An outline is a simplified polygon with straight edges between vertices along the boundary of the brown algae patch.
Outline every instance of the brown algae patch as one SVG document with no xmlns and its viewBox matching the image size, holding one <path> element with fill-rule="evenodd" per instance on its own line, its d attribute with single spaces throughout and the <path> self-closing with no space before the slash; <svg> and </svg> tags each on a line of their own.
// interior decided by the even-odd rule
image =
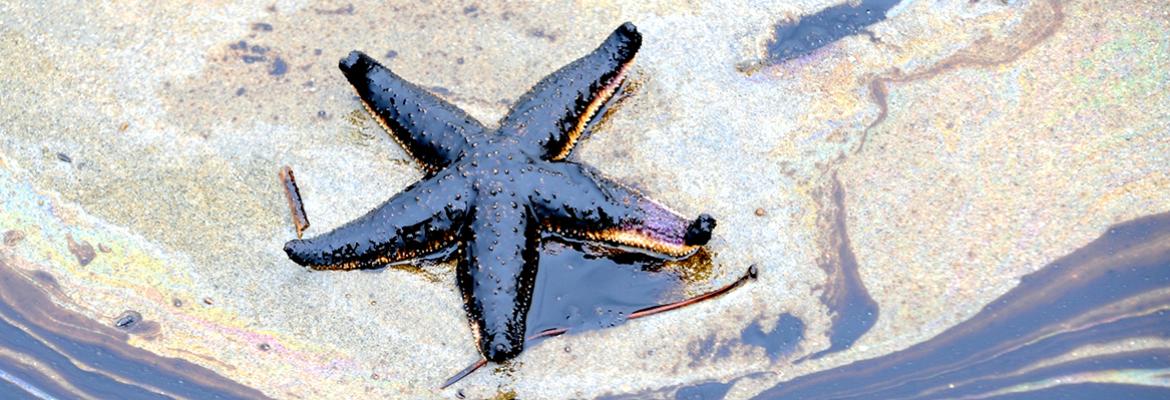
<svg viewBox="0 0 1170 400">
<path fill-rule="evenodd" d="M 716 276 L 716 270 L 713 260 L 715 257 L 713 251 L 704 247 L 699 249 L 695 254 L 685 259 L 677 260 L 669 260 L 662 263 L 661 270 L 666 271 L 670 271 L 678 275 L 679 279 L 688 284 L 694 284 L 715 285 L 710 280 Z"/>
</svg>

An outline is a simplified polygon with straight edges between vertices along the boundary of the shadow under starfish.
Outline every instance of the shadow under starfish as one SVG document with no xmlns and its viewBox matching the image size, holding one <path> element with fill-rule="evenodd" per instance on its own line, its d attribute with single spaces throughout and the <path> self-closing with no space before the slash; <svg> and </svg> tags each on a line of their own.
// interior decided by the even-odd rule
<svg viewBox="0 0 1170 400">
<path fill-rule="evenodd" d="M 388 264 L 405 262 L 441 251 L 455 250 L 457 280 L 480 352 L 486 361 L 500 362 L 515 357 L 524 349 L 526 317 L 531 304 L 542 233 L 551 233 L 568 239 L 588 241 L 665 258 L 687 258 L 708 242 L 716 223 L 707 213 L 690 220 L 631 189 L 606 178 L 588 166 L 565 160 L 579 139 L 622 84 L 640 46 L 642 36 L 628 22 L 615 30 L 597 49 L 543 79 L 518 101 L 496 130 L 488 129 L 463 111 L 403 79 L 361 52 L 353 51 L 338 65 L 370 113 L 424 170 L 426 176 L 365 215 L 334 230 L 311 239 L 289 241 L 284 249 L 292 261 L 319 270 L 344 270 L 382 267 Z"/>
<path fill-rule="evenodd" d="M 757 279 L 759 269 L 753 264 L 741 277 L 731 283 L 714 290 L 684 300 L 641 309 L 630 314 L 624 320 L 632 320 L 670 311 L 685 307 L 718 297 L 744 284 L 749 280 Z M 486 365 L 487 359 L 481 358 L 475 362 L 451 377 L 438 388 L 444 389 L 450 386 Z M 571 328 L 562 327 L 558 328 L 547 329 L 525 338 L 529 341 L 559 336 L 568 333 Z"/>
</svg>

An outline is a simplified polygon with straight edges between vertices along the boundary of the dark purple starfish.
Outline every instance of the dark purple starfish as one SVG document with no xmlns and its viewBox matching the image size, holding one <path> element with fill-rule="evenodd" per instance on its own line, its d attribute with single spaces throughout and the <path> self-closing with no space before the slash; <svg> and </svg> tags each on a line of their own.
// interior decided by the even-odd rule
<svg viewBox="0 0 1170 400">
<path fill-rule="evenodd" d="M 531 301 L 543 231 L 571 239 L 591 241 L 666 258 L 685 258 L 709 241 L 716 220 L 705 214 L 691 221 L 584 165 L 564 160 L 595 118 L 619 89 L 642 41 L 634 26 L 627 22 L 614 31 L 596 50 L 549 75 L 522 97 L 497 130 L 489 130 L 459 109 L 402 78 L 356 50 L 340 61 L 340 67 L 369 111 L 427 173 L 425 177 L 364 216 L 314 239 L 289 241 L 284 248 L 291 260 L 314 269 L 341 269 L 376 268 L 452 249 L 458 253 L 457 279 L 480 351 L 487 360 L 499 362 L 517 356 L 524 347 L 526 317 Z"/>
</svg>

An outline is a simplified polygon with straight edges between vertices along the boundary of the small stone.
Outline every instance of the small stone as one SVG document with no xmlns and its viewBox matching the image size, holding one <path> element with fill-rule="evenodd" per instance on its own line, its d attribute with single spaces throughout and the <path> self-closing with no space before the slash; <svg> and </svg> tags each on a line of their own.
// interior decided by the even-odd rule
<svg viewBox="0 0 1170 400">
<path fill-rule="evenodd" d="M 22 240 L 25 236 L 23 232 L 16 230 L 10 230 L 5 232 L 3 239 L 3 242 L 6 246 L 11 247 L 15 245 Z"/>
<path fill-rule="evenodd" d="M 74 254 L 80 265 L 85 266 L 92 262 L 96 255 L 93 247 L 87 242 L 83 240 L 77 240 L 75 241 L 72 235 L 67 235 L 68 248 L 70 252 Z"/>
<path fill-rule="evenodd" d="M 140 313 L 132 310 L 128 310 L 123 312 L 120 316 L 116 318 L 114 326 L 120 329 L 127 330 L 133 327 L 133 325 L 143 320 L 143 318 Z"/>
<path fill-rule="evenodd" d="M 288 70 L 288 66 L 286 62 L 280 57 L 276 57 L 273 62 L 269 71 L 269 74 L 273 76 L 279 76 L 285 74 Z"/>
</svg>

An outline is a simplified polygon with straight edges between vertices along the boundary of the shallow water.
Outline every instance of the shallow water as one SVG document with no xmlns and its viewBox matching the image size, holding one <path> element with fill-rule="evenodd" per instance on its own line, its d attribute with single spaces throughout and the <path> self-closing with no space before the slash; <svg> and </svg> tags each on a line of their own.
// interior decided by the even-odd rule
<svg viewBox="0 0 1170 400">
<path fill-rule="evenodd" d="M 759 398 L 1012 398 L 1025 395 L 1031 398 L 1093 399 L 1109 392 L 1121 397 L 1141 393 L 1140 398 L 1164 398 L 1170 395 L 1170 388 L 1155 386 L 1170 376 L 1170 352 L 1163 348 L 1123 348 L 1119 352 L 1064 359 L 1068 353 L 1087 346 L 1145 339 L 1165 339 L 1170 337 L 1170 244 L 1170 214 L 1159 214 L 1116 225 L 1095 241 L 1022 278 L 1018 286 L 985 306 L 980 313 L 924 342 L 898 352 L 801 377 L 758 394 Z M 1045 387 L 1029 394 L 1016 393 L 1027 386 L 1063 376 L 1119 374 L 1132 376 L 1132 381 L 1090 385 L 1083 391 Z"/>
<path fill-rule="evenodd" d="M 264 397 L 260 392 L 240 385 L 211 371 L 185 360 L 161 357 L 127 344 L 128 334 L 54 305 L 48 292 L 58 285 L 51 277 L 16 268 L 0 261 L 0 349 L 0 380 L 7 384 L 6 395 L 46 398 L 103 398 L 148 399 L 169 397 L 219 399 Z M 116 319 L 114 327 L 143 334 L 142 330 Z M 140 326 L 148 322 L 138 321 L 133 324 Z"/>
<path fill-rule="evenodd" d="M 550 329 L 565 328 L 575 331 L 612 327 L 622 322 L 633 312 L 663 303 L 681 300 L 682 280 L 672 271 L 649 271 L 653 263 L 635 261 L 617 262 L 602 255 L 589 255 L 581 250 L 559 242 L 546 240 L 543 247 L 531 308 L 528 314 L 527 337 Z"/>
</svg>

